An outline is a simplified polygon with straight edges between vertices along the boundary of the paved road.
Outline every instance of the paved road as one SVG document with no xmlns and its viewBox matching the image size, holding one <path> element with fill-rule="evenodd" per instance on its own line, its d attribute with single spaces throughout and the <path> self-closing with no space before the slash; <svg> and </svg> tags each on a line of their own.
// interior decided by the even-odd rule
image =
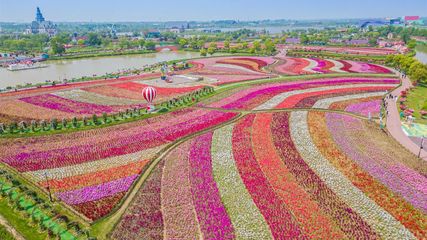
<svg viewBox="0 0 427 240">
<path fill-rule="evenodd" d="M 385 99 L 388 103 L 388 108 L 389 114 L 387 118 L 387 129 L 390 134 L 407 149 L 416 155 L 418 155 L 420 149 L 419 145 L 415 144 L 403 131 L 401 127 L 401 123 L 398 109 L 396 104 L 393 99 Z M 399 96 L 401 91 L 412 86 L 412 84 L 408 78 L 402 78 L 402 85 L 398 88 L 391 92 L 393 96 Z M 427 161 L 427 153 L 424 149 L 421 152 L 421 158 Z"/>
</svg>

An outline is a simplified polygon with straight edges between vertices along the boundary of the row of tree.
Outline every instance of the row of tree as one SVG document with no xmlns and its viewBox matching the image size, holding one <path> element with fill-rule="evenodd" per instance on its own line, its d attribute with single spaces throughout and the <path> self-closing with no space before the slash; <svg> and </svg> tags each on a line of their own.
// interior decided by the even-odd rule
<svg viewBox="0 0 427 240">
<path fill-rule="evenodd" d="M 414 82 L 423 84 L 427 84 L 427 65 L 423 64 L 412 56 L 410 55 L 405 55 L 399 54 L 401 55 L 391 55 L 387 56 L 386 61 L 387 64 L 401 71 L 405 74 L 410 77 L 410 79 Z"/>
</svg>

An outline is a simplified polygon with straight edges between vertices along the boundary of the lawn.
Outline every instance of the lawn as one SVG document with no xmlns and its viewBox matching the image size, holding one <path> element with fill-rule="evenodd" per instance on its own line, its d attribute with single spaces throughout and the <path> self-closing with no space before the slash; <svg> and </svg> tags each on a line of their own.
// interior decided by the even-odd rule
<svg viewBox="0 0 427 240">
<path fill-rule="evenodd" d="M 408 107 L 408 108 L 413 109 L 415 110 L 413 115 L 416 119 L 417 124 L 418 123 L 427 124 L 427 119 L 422 119 L 420 114 L 420 110 L 425 109 L 423 110 L 427 111 L 427 86 L 425 85 L 419 85 L 411 91 L 410 91 L 408 95 L 407 100 L 405 103 Z"/>
<path fill-rule="evenodd" d="M 0 239 L 5 240 L 14 240 L 15 238 L 8 232 L 4 226 L 0 225 Z"/>
</svg>

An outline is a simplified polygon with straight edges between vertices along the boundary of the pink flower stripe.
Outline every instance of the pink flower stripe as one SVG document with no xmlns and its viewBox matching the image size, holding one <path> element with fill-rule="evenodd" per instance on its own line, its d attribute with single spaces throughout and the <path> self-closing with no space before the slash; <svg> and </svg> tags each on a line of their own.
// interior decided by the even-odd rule
<svg viewBox="0 0 427 240">
<path fill-rule="evenodd" d="M 270 227 L 273 235 L 277 239 L 302 239 L 306 238 L 302 232 L 293 216 L 291 214 L 285 203 L 276 195 L 273 189 L 272 189 L 257 162 L 252 149 L 251 139 L 250 135 L 252 122 L 253 122 L 255 115 L 248 115 L 237 123 L 233 131 L 233 154 L 239 171 L 243 181 L 257 206 L 260 210 Z"/>
<path fill-rule="evenodd" d="M 381 100 L 374 100 L 372 101 L 355 103 L 350 105 L 345 108 L 345 111 L 356 113 L 364 116 L 368 116 L 370 112 L 371 114 L 371 116 L 378 116 L 381 106 Z"/>
<path fill-rule="evenodd" d="M 208 111 L 206 114 L 189 118 L 184 121 L 177 124 L 173 124 L 173 119 L 169 120 L 170 124 L 168 127 L 167 122 L 162 129 L 151 130 L 149 125 L 143 127 L 147 129 L 141 132 L 137 131 L 129 135 L 124 135 L 121 133 L 120 138 L 116 140 L 111 136 L 104 139 L 105 144 L 101 145 L 97 144 L 88 144 L 62 148 L 51 150 L 28 153 L 24 152 L 11 156 L 6 157 L 3 161 L 14 167 L 20 171 L 31 171 L 49 168 L 54 168 L 115 156 L 131 153 L 161 145 L 169 141 L 173 141 L 179 138 L 231 119 L 236 113 L 225 113 L 217 111 Z"/>
<path fill-rule="evenodd" d="M 110 106 L 100 105 L 88 103 L 74 101 L 69 99 L 63 98 L 50 94 L 43 95 L 39 95 L 31 97 L 24 97 L 19 100 L 38 106 L 44 107 L 50 109 L 62 111 L 67 113 L 84 114 L 88 115 L 91 114 L 98 114 L 115 112 L 131 107 L 143 106 L 141 105 L 134 105 L 114 106 Z"/>
<path fill-rule="evenodd" d="M 202 233 L 205 239 L 234 239 L 234 229 L 220 198 L 219 192 L 215 181 L 213 177 L 210 151 L 212 140 L 212 132 L 210 132 L 194 139 L 190 153 L 190 163 L 191 169 L 190 176 L 190 180 L 192 187 L 193 200 Z"/>
<path fill-rule="evenodd" d="M 283 92 L 295 90 L 312 88 L 322 86 L 334 85 L 355 84 L 369 83 L 388 84 L 398 84 L 400 80 L 394 79 L 366 79 L 352 78 L 344 79 L 339 78 L 335 79 L 326 79 L 307 81 L 303 81 L 299 82 L 267 84 L 243 90 L 237 93 L 223 99 L 217 102 L 210 104 L 211 107 L 219 107 L 227 109 L 246 109 L 250 106 L 258 105 L 267 100 L 265 96 L 267 94 L 270 96 L 276 95 Z"/>
<path fill-rule="evenodd" d="M 294 108 L 299 102 L 308 97 L 319 96 L 323 95 L 324 96 L 330 94 L 342 93 L 345 94 L 355 94 L 365 92 L 376 92 L 383 91 L 391 89 L 391 87 L 384 87 L 378 86 L 380 87 L 367 87 L 339 89 L 328 90 L 316 92 L 312 92 L 294 95 L 287 98 L 282 102 L 275 107 L 276 108 Z"/>
<path fill-rule="evenodd" d="M 164 159 L 156 167 L 136 195 L 134 200 L 130 205 L 118 223 L 116 228 L 113 230 L 112 235 L 113 239 L 163 239 L 163 227 L 164 229 L 161 207 L 161 185 L 162 171 L 164 164 Z"/>
<path fill-rule="evenodd" d="M 111 196 L 117 193 L 127 191 L 137 177 L 139 175 L 137 174 L 98 185 L 85 187 L 75 190 L 64 192 L 60 192 L 56 193 L 59 199 L 71 205 L 78 204 L 91 201 L 98 200 L 105 197 Z"/>
<path fill-rule="evenodd" d="M 167 155 L 165 162 L 161 187 L 161 201 L 164 226 L 164 238 L 169 239 L 184 239 L 186 238 L 197 239 L 201 237 L 199 229 L 199 224 L 193 201 L 190 179 L 190 163 L 189 154 L 191 145 L 191 141 L 187 141 Z"/>
<path fill-rule="evenodd" d="M 302 158 L 299 153 L 290 137 L 289 120 L 289 114 L 285 112 L 280 113 L 274 113 L 272 123 L 273 142 L 279 155 L 295 178 L 298 183 L 311 197 L 311 199 L 317 202 L 324 212 L 328 214 L 331 218 L 336 219 L 336 223 L 345 234 L 351 238 L 370 239 L 378 239 L 378 237 L 368 224 L 332 191 L 327 186 L 313 171 Z"/>
<path fill-rule="evenodd" d="M 318 238 L 323 239 L 340 239 L 346 237 L 339 229 L 333 220 L 326 214 L 321 209 L 317 203 L 311 200 L 309 194 L 305 192 L 303 188 L 299 186 L 295 179 L 278 155 L 272 140 L 271 124 L 272 124 L 272 113 L 263 113 L 256 115 L 252 128 L 252 145 L 254 150 L 254 154 L 260 167 L 267 178 L 269 183 L 279 197 L 285 202 L 308 237 L 312 239 Z"/>
</svg>

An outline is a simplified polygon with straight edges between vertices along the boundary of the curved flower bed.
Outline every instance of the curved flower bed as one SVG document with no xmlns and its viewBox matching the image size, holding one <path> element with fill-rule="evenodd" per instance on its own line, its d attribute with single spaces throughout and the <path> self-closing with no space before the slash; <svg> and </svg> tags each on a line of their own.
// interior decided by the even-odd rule
<svg viewBox="0 0 427 240">
<path fill-rule="evenodd" d="M 209 105 L 211 107 L 218 107 L 228 109 L 270 109 L 275 107 L 286 99 L 294 95 L 303 94 L 299 98 L 301 100 L 310 96 L 314 92 L 318 92 L 317 95 L 321 96 L 326 93 L 319 92 L 325 90 L 340 90 L 343 94 L 346 90 L 348 94 L 359 94 L 363 92 L 370 91 L 383 92 L 390 89 L 398 84 L 400 80 L 394 79 L 368 78 L 334 78 L 330 79 L 319 79 L 306 81 L 302 81 L 256 85 L 233 94 Z"/>
<path fill-rule="evenodd" d="M 183 137 L 229 120 L 237 114 L 201 110 L 187 109 L 169 113 L 153 118 L 90 131 L 39 137 L 20 139 L 13 141 L 7 141 L 3 140 L 0 149 L 0 159 L 32 179 L 43 187 L 49 186 L 58 198 L 94 220 L 108 213 L 108 211 L 100 209 L 87 209 L 97 207 L 106 207 L 107 199 L 114 199 L 107 208 L 111 210 L 129 188 L 135 179 L 154 156 L 169 143 Z M 46 176 L 49 182 L 46 182 Z"/>
<path fill-rule="evenodd" d="M 117 239 L 133 239 L 137 236 L 157 236 L 163 231 L 163 238 L 171 239 L 192 238 L 226 239 L 230 238 L 247 239 L 399 239 L 409 239 L 422 238 L 426 233 L 426 215 L 358 165 L 357 161 L 340 149 L 341 145 L 333 140 L 333 134 L 327 124 L 327 114 L 321 113 L 293 112 L 271 113 L 248 114 L 237 122 L 187 141 L 179 146 L 165 157 L 138 194 L 136 202 L 126 212 L 113 235 Z"/>
<path fill-rule="evenodd" d="M 340 60 L 320 59 L 286 57 L 282 58 L 283 64 L 276 65 L 274 69 L 278 74 L 295 75 L 307 74 L 330 73 L 336 72 L 339 73 L 370 73 L 387 74 L 392 73 L 389 69 L 375 64 L 361 62 Z"/>
</svg>

